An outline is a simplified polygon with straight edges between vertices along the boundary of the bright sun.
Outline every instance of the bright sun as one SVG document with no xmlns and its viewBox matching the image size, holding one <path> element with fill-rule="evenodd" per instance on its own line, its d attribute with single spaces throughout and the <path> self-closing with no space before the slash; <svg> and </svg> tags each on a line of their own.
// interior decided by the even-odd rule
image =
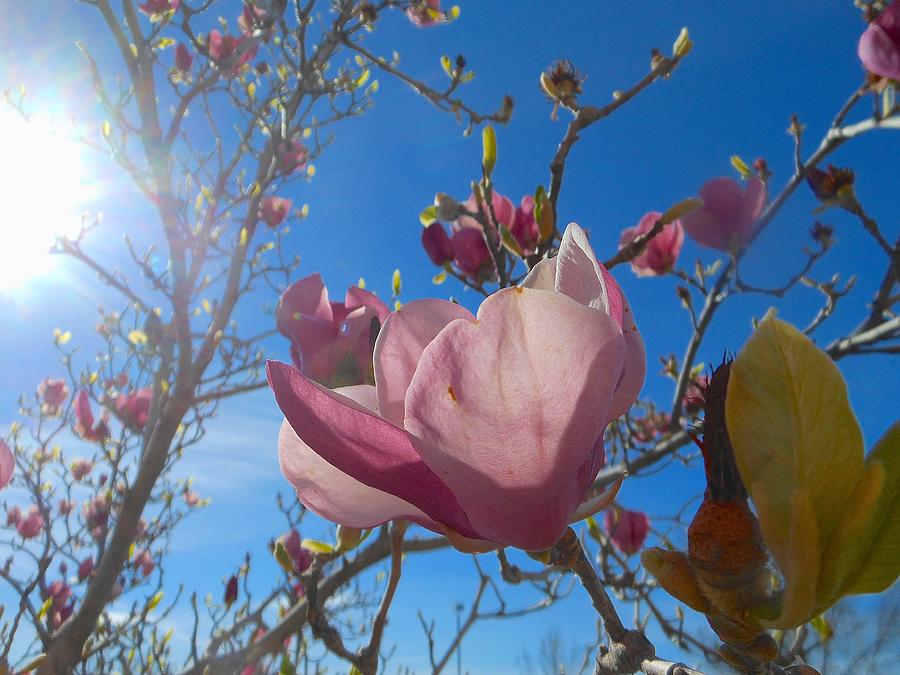
<svg viewBox="0 0 900 675">
<path fill-rule="evenodd" d="M 81 220 L 81 213 L 89 201 L 87 176 L 82 163 L 82 146 L 65 138 L 64 132 L 56 133 L 50 120 L 36 115 L 27 123 L 14 111 L 0 108 L 0 203 L 3 209 L 0 245 L 0 291 L 9 291 L 20 287 L 30 279 L 47 274 L 53 269 L 56 257 L 47 253 L 58 235 L 72 236 L 77 234 Z"/>
</svg>

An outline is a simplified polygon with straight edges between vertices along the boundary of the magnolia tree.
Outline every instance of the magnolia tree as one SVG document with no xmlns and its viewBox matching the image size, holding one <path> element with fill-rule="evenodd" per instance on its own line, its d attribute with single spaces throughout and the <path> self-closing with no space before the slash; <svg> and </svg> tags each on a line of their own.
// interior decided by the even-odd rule
<svg viewBox="0 0 900 675">
<path fill-rule="evenodd" d="M 895 424 L 867 452 L 837 362 L 850 355 L 900 352 L 900 239 L 855 195 L 853 170 L 828 163 L 836 149 L 873 130 L 900 130 L 894 91 L 900 76 L 900 3 L 858 2 L 867 22 L 857 48 L 866 73 L 821 138 L 809 144 L 802 119 L 789 119 L 795 171 L 778 181 L 764 159 L 731 158 L 737 178 L 696 176 L 697 192 L 623 230 L 618 250 L 597 250 L 560 201 L 568 157 L 588 130 L 660 80 L 674 77 L 693 45 L 686 29 L 606 105 L 593 104 L 583 76 L 565 59 L 534 75 L 562 132 L 544 184 L 514 203 L 493 182 L 502 157 L 492 124 L 509 123 L 514 101 L 501 97 L 494 112 L 478 112 L 459 93 L 472 76 L 463 57 L 441 60 L 449 81 L 438 87 L 419 80 L 366 43 L 386 15 L 404 13 L 413 29 L 440 30 L 460 13 L 435 1 L 246 0 L 223 18 L 220 3 L 185 0 L 82 0 L 98 12 L 107 32 L 79 42 L 104 114 L 79 141 L 110 154 L 156 215 L 157 233 L 145 246 L 126 238 L 130 269 L 96 255 L 92 241 L 108 226 L 87 216 L 78 235 L 59 239 L 53 252 L 91 270 L 120 300 L 95 326 L 103 345 L 94 360 L 73 349 L 69 332 L 54 335 L 64 370 L 21 398 L 20 417 L 0 447 L 0 481 L 28 498 L 7 498 L 2 578 L 17 601 L 5 607 L 0 642 L 3 672 L 291 673 L 329 653 L 353 672 L 376 673 L 391 655 L 384 631 L 408 555 L 451 548 L 473 559 L 478 588 L 451 642 L 441 646 L 424 614 L 422 643 L 434 673 L 443 670 L 479 619 L 537 612 L 571 592 L 586 592 L 600 620 L 580 668 L 602 673 L 695 673 L 679 661 L 691 652 L 695 667 L 809 674 L 832 629 L 829 611 L 845 596 L 886 591 L 900 573 L 900 426 Z M 443 298 L 387 303 L 359 285 L 332 301 L 319 274 L 298 277 L 288 226 L 306 215 L 290 198 L 293 184 L 313 179 L 315 160 L 329 150 L 331 127 L 366 113 L 378 86 L 375 74 L 402 82 L 482 138 L 482 162 L 468 196 L 436 191 L 433 204 L 420 211 L 422 247 L 443 281 L 485 296 L 476 313 Z M 285 532 L 259 533 L 284 571 L 263 595 L 251 591 L 249 554 L 223 583 L 176 593 L 165 583 L 166 560 L 173 531 L 206 502 L 178 465 L 202 441 L 224 399 L 269 386 L 286 420 L 270 445 L 296 498 L 279 498 Z M 849 213 L 872 244 L 871 264 L 857 273 L 879 279 L 878 293 L 862 308 L 845 299 L 853 281 L 841 283 L 821 258 L 837 243 L 831 226 L 815 220 L 802 267 L 775 286 L 757 287 L 742 276 L 743 257 L 797 190 L 812 190 L 820 207 Z M 649 362 L 676 346 L 644 344 L 641 300 L 627 297 L 615 277 L 676 276 L 678 295 L 693 329 L 682 356 L 662 359 L 673 382 L 669 404 L 639 398 Z M 659 524 L 616 498 L 623 481 L 636 482 L 675 457 L 699 472 L 701 454 L 707 486 L 698 510 Z M 732 298 L 764 295 L 775 305 L 805 284 L 822 297 L 802 327 L 766 313 L 745 345 L 707 344 L 710 327 Z M 268 324 L 249 330 L 233 320 L 239 306 L 257 302 L 265 288 L 277 302 Z M 165 618 L 184 604 L 195 617 L 188 650 L 175 650 Z M 333 541 L 302 539 L 298 528 L 307 510 L 337 525 Z M 818 330 L 837 314 L 857 320 L 856 329 L 817 345 Z M 686 237 L 713 252 L 713 262 L 687 268 L 679 256 Z M 541 598 L 527 607 L 507 607 L 502 590 L 528 584 Z M 293 364 L 267 359 L 266 345 L 280 333 Z M 381 565 L 378 597 L 360 587 L 361 574 Z M 698 362 L 701 346 L 730 353 L 720 364 Z M 31 113 L 23 88 L 6 99 L 27 120 Z M 706 617 L 712 634 L 685 620 L 686 611 Z M 651 624 L 676 644 L 651 644 Z M 114 47 L 118 61 L 97 58 Z"/>
</svg>

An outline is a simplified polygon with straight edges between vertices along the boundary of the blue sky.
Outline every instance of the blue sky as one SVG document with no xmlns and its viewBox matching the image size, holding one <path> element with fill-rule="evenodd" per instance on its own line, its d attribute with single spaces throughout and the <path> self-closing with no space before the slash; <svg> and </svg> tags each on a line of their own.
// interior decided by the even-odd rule
<svg viewBox="0 0 900 675">
<path fill-rule="evenodd" d="M 450 26 L 417 31 L 400 15 L 388 19 L 370 38 L 369 49 L 388 55 L 396 48 L 410 73 L 436 86 L 444 83 L 439 57 L 463 53 L 477 76 L 463 91 L 479 109 L 493 109 L 507 92 L 517 100 L 511 125 L 498 129 L 499 158 L 494 177 L 497 188 L 515 201 L 548 181 L 548 166 L 568 114 L 555 123 L 537 84 L 540 71 L 559 56 L 571 59 L 588 77 L 583 102 L 602 104 L 646 73 L 651 46 L 668 51 L 682 26 L 688 26 L 696 48 L 668 81 L 656 84 L 622 110 L 586 131 L 570 156 L 559 208 L 560 221 L 576 221 L 588 229 L 601 259 L 614 252 L 621 229 L 634 225 L 647 210 L 660 210 L 692 194 L 708 177 L 733 174 L 728 156 L 767 157 L 776 190 L 792 171 L 792 143 L 785 132 L 791 112 L 806 123 L 807 155 L 863 75 L 854 50 L 863 25 L 850 0 L 758 0 L 754 2 L 572 0 L 566 3 L 529 1 L 461 2 L 462 17 Z M 338 128 L 336 142 L 318 162 L 314 181 L 296 185 L 283 195 L 311 206 L 310 217 L 293 228 L 288 247 L 303 257 L 299 275 L 320 271 L 335 296 L 364 276 L 369 288 L 387 297 L 393 268 L 403 271 L 403 299 L 452 295 L 474 309 L 478 299 L 451 281 L 437 288 L 430 282 L 435 271 L 420 248 L 418 214 L 438 190 L 465 199 L 470 180 L 478 177 L 481 153 L 478 133 L 467 139 L 450 116 L 438 113 L 406 87 L 380 75 L 381 88 L 371 113 Z M 212 497 L 212 505 L 186 523 L 173 542 L 169 579 L 218 595 L 221 583 L 249 549 L 266 569 L 266 540 L 282 528 L 272 498 L 289 487 L 279 474 L 274 446 L 280 415 L 266 390 L 226 405 L 206 440 L 184 460 L 201 494 Z M 38 104 L 80 115 L 97 115 L 75 39 L 83 39 L 106 67 L 115 68 L 109 44 L 97 44 L 97 22 L 92 9 L 75 2 L 41 1 L 17 4 L 0 26 L 0 88 L 13 88 L 25 80 Z M 8 323 L 0 336 L 0 424 L 14 420 L 17 396 L 57 369 L 50 334 L 57 325 L 74 330 L 74 340 L 89 340 L 97 305 L 109 297 L 88 274 L 67 264 L 55 274 L 0 293 L 0 311 Z M 449 635 L 455 601 L 469 602 L 476 581 L 465 556 L 444 553 L 409 560 L 386 641 L 399 645 L 393 663 L 423 670 L 426 644 L 416 617 L 417 608 L 438 619 L 438 638 Z M 586 597 L 576 592 L 547 613 L 482 626 L 465 641 L 464 666 L 474 672 L 516 672 L 516 659 L 553 626 L 568 640 L 586 642 L 593 634 L 594 619 Z M 691 330 L 688 318 L 675 300 L 673 279 L 636 279 L 626 267 L 615 271 L 632 304 L 647 345 L 649 372 L 643 395 L 664 404 L 671 400 L 671 382 L 658 374 L 657 356 L 682 352 Z M 819 265 L 817 276 L 859 274 L 857 285 L 818 337 L 824 343 L 858 323 L 883 271 L 882 254 L 850 216 L 830 211 L 822 219 L 835 225 L 838 244 Z M 858 197 L 890 238 L 897 235 L 896 158 L 900 152 L 900 133 L 877 132 L 848 143 L 832 160 L 856 169 Z M 778 285 L 801 263 L 816 200 L 802 187 L 747 257 L 743 274 L 754 283 Z M 117 261 L 124 258 L 121 233 L 146 233 L 153 225 L 135 193 L 110 170 L 108 159 L 92 154 L 88 165 L 103 187 L 87 207 L 106 211 L 104 229 L 89 244 Z M 883 401 L 900 400 L 900 382 L 890 361 L 869 357 L 841 361 L 869 446 L 897 415 Z M 625 485 L 621 502 L 662 517 L 702 490 L 700 471 L 674 470 Z M 761 316 L 770 299 L 737 298 L 720 311 L 700 353 L 709 362 L 748 338 L 751 315 Z M 802 288 L 778 304 L 782 318 L 806 324 L 818 309 L 819 295 Z M 262 294 L 238 314 L 242 322 L 267 322 L 259 307 L 275 299 Z M 690 269 L 696 257 L 711 263 L 713 254 L 687 241 L 681 260 Z M 324 537 L 329 525 L 310 518 L 303 534 Z M 271 340 L 271 356 L 288 360 L 287 343 Z M 533 597 L 519 589 L 508 590 L 511 607 Z M 216 2 L 223 16 L 236 15 L 239 2 Z"/>
</svg>

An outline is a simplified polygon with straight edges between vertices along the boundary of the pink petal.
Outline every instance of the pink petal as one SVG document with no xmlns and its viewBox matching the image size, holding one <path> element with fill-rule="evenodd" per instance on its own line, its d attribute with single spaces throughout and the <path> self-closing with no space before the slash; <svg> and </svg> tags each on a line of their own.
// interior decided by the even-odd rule
<svg viewBox="0 0 900 675">
<path fill-rule="evenodd" d="M 615 499 L 624 481 L 624 475 L 617 479 L 612 485 L 604 491 L 584 501 L 580 504 L 571 518 L 570 522 L 575 523 L 595 514 L 611 505 Z"/>
<path fill-rule="evenodd" d="M 298 436 L 329 464 L 367 485 L 400 498 L 418 507 L 433 520 L 447 524 L 468 537 L 479 537 L 470 525 L 457 500 L 444 482 L 422 461 L 404 430 L 387 422 L 351 399 L 320 386 L 286 364 L 270 360 L 266 365 L 269 383 L 286 418 Z"/>
<path fill-rule="evenodd" d="M 858 55 L 866 69 L 876 75 L 900 81 L 900 40 L 894 42 L 886 31 L 876 23 L 872 23 L 861 36 L 858 45 Z M 883 14 L 889 12 L 889 8 Z"/>
<path fill-rule="evenodd" d="M 620 329 L 609 317 L 557 293 L 515 287 L 497 292 L 480 305 L 477 322 L 455 321 L 443 330 L 424 351 L 406 397 L 406 425 L 422 457 L 452 489 L 475 530 L 484 538 L 530 550 L 549 549 L 562 534 L 593 476 L 594 456 L 607 421 L 609 403 L 623 367 L 625 348 Z"/>
<path fill-rule="evenodd" d="M 327 290 L 321 277 L 317 272 L 295 282 L 288 287 L 280 298 L 276 312 L 276 319 L 279 331 L 287 337 L 291 337 L 296 329 L 294 323 L 300 315 L 330 322 L 333 317 L 331 306 L 328 300 Z"/>
<path fill-rule="evenodd" d="M 298 497 L 305 506 L 325 519 L 351 527 L 369 528 L 396 518 L 402 518 L 431 523 L 432 529 L 438 528 L 421 510 L 399 498 L 363 484 L 328 463 L 300 439 L 286 420 L 281 427 L 278 446 L 281 469 L 287 479 L 296 488 Z M 335 391 L 353 400 L 368 409 L 374 410 L 376 405 L 375 388 L 368 384 L 341 388 Z"/>
<path fill-rule="evenodd" d="M 378 411 L 385 419 L 398 426 L 403 426 L 406 394 L 424 349 L 450 322 L 459 319 L 474 321 L 475 317 L 466 309 L 455 303 L 433 299 L 425 299 L 408 303 L 389 316 L 384 325 L 375 346 L 374 360 L 378 402 Z"/>
<path fill-rule="evenodd" d="M 0 438 L 0 489 L 5 488 L 11 480 L 15 467 L 15 461 L 13 453 L 7 444 Z"/>
<path fill-rule="evenodd" d="M 626 352 L 625 364 L 612 401 L 609 414 L 610 419 L 614 419 L 626 413 L 638 396 L 643 385 L 646 374 L 646 355 L 644 343 L 635 323 L 634 315 L 626 298 L 622 295 L 623 303 L 623 315 L 622 332 L 625 338 Z"/>
<path fill-rule="evenodd" d="M 374 309 L 378 317 L 380 322 L 384 322 L 390 312 L 389 308 L 376 296 L 370 292 L 356 286 L 350 286 L 347 291 L 344 304 L 348 313 L 361 307 L 370 307 Z"/>
</svg>

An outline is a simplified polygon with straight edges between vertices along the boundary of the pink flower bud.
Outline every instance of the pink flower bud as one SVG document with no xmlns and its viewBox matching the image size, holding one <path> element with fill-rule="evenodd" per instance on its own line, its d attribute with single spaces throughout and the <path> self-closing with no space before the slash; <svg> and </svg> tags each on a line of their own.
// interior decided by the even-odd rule
<svg viewBox="0 0 900 675">
<path fill-rule="evenodd" d="M 299 533 L 295 529 L 291 529 L 277 539 L 281 542 L 294 565 L 295 569 L 299 575 L 306 571 L 312 563 L 312 554 L 306 549 L 301 546 L 302 539 Z"/>
<path fill-rule="evenodd" d="M 147 0 L 137 8 L 142 12 L 148 15 L 161 14 L 170 10 L 176 10 L 179 8 L 181 0 Z"/>
<path fill-rule="evenodd" d="M 708 385 L 709 380 L 706 374 L 701 374 L 696 378 L 691 380 L 686 389 L 683 401 L 683 406 L 688 414 L 695 415 L 703 409 L 704 405 L 705 397 L 704 393 Z"/>
<path fill-rule="evenodd" d="M 670 271 L 676 262 L 684 241 L 684 232 L 679 219 L 665 225 L 661 231 L 647 243 L 643 251 L 631 261 L 632 270 L 639 276 L 656 276 L 665 274 Z M 635 227 L 625 229 L 622 233 L 619 244 L 620 249 L 630 243 L 639 236 L 650 231 L 663 214 L 653 211 L 644 215 Z"/>
<path fill-rule="evenodd" d="M 454 262 L 461 271 L 469 278 L 478 281 L 484 281 L 493 278 L 494 274 L 493 262 L 482 233 L 480 229 L 466 228 L 457 231 L 451 236 L 450 241 L 454 254 Z"/>
<path fill-rule="evenodd" d="M 628 555 L 638 552 L 642 547 L 650 529 L 650 522 L 646 513 L 615 508 L 605 512 L 605 526 L 612 542 L 620 551 Z"/>
<path fill-rule="evenodd" d="M 93 468 L 92 462 L 86 459 L 81 458 L 73 461 L 70 467 L 72 475 L 75 480 L 80 481 L 90 474 Z"/>
<path fill-rule="evenodd" d="M 38 385 L 37 394 L 49 408 L 56 409 L 64 403 L 68 399 L 69 391 L 65 381 L 61 379 L 46 378 Z"/>
<path fill-rule="evenodd" d="M 700 244 L 718 250 L 727 251 L 744 246 L 751 237 L 754 223 L 762 212 L 767 201 L 767 191 L 765 183 L 757 178 L 749 178 L 744 188 L 735 180 L 725 177 L 718 177 L 708 181 L 700 188 L 699 195 L 704 203 L 698 208 L 682 217 L 681 222 L 686 233 Z"/>
<path fill-rule="evenodd" d="M 78 569 L 78 578 L 79 582 L 85 581 L 91 574 L 94 568 L 94 563 L 93 558 L 89 556 L 80 563 Z"/>
<path fill-rule="evenodd" d="M 267 196 L 260 201 L 259 217 L 263 219 L 269 228 L 274 228 L 282 223 L 292 207 L 292 201 L 288 199 L 271 196 Z"/>
<path fill-rule="evenodd" d="M 18 534 L 26 539 L 37 537 L 42 532 L 45 522 L 44 518 L 37 506 L 31 506 L 25 516 L 21 518 L 16 527 Z"/>
<path fill-rule="evenodd" d="M 58 510 L 61 515 L 67 515 L 74 509 L 75 503 L 72 501 L 65 499 L 60 499 L 58 503 Z"/>
<path fill-rule="evenodd" d="M 193 56 L 185 44 L 179 43 L 175 50 L 175 68 L 182 73 L 186 73 L 190 71 L 192 66 L 194 57 Z"/>
<path fill-rule="evenodd" d="M 20 522 L 22 518 L 22 514 L 21 509 L 17 504 L 7 510 L 7 515 L 6 526 L 17 526 Z"/>
<path fill-rule="evenodd" d="M 224 594 L 224 601 L 227 606 L 231 605 L 237 600 L 238 594 L 238 579 L 236 575 L 232 575 L 227 582 Z"/>
<path fill-rule="evenodd" d="M 199 496 L 195 493 L 189 490 L 185 490 L 183 494 L 183 500 L 189 507 L 193 507 L 197 506 L 200 500 Z"/>
<path fill-rule="evenodd" d="M 452 261 L 454 257 L 454 250 L 450 240 L 442 224 L 437 221 L 422 229 L 421 242 L 425 251 L 432 263 L 438 266 L 442 266 L 446 263 Z"/>
<path fill-rule="evenodd" d="M 248 38 L 245 36 L 237 37 L 221 33 L 215 28 L 208 33 L 207 47 L 210 57 L 216 61 L 218 66 L 225 75 L 232 76 L 236 75 L 240 68 L 254 58 L 258 51 L 258 45 L 254 42 L 248 47 L 241 47 Z"/>
<path fill-rule="evenodd" d="M 509 231 L 514 237 L 525 255 L 531 255 L 536 249 L 540 239 L 539 227 L 534 215 L 535 204 L 533 196 L 527 195 L 522 198 L 519 206 L 515 211 L 514 221 Z"/>
<path fill-rule="evenodd" d="M 260 7 L 255 6 L 252 0 L 245 0 L 241 14 L 237 20 L 237 24 L 240 31 L 247 36 L 251 35 L 254 29 L 259 28 L 266 28 L 269 23 L 268 18 L 268 13 Z"/>
<path fill-rule="evenodd" d="M 900 4 L 895 0 L 892 4 L 886 7 L 881 13 L 868 27 L 860 38 L 858 46 L 858 54 L 865 68 L 870 72 L 878 76 L 900 81 Z"/>
</svg>

